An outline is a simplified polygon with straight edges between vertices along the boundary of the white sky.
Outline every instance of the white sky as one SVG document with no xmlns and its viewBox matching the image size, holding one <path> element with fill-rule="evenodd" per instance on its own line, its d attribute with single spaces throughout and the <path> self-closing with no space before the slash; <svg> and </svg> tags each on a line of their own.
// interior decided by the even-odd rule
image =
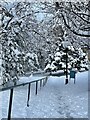
<svg viewBox="0 0 90 120">
<path fill-rule="evenodd" d="M 9 2 L 14 2 L 23 1 L 21 2 L 25 1 L 34 2 L 34 1 L 41 2 L 45 2 L 43 1 L 47 2 L 45 1 L 50 2 L 54 2 L 58 1 L 58 2 L 62 1 L 69 2 L 69 1 L 72 2 L 78 2 L 76 1 L 81 2 L 85 2 L 83 1 L 87 2 L 86 1 L 88 2 L 88 0 L 42 0 L 44 1 L 40 0 L 2 0 L 0 1 Z"/>
</svg>

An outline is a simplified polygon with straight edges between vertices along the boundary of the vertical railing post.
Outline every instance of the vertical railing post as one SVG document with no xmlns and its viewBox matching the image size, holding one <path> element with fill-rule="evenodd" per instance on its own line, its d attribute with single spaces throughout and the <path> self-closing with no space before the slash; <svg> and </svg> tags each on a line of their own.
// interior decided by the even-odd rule
<svg viewBox="0 0 90 120">
<path fill-rule="evenodd" d="M 74 79 L 74 85 L 75 83 L 75 77 Z"/>
<path fill-rule="evenodd" d="M 44 86 L 44 78 L 43 80 L 43 88 Z"/>
<path fill-rule="evenodd" d="M 47 82 L 47 76 L 45 79 L 45 85 Z"/>
<path fill-rule="evenodd" d="M 45 77 L 43 80 L 43 86 L 45 86 Z"/>
<path fill-rule="evenodd" d="M 38 83 L 38 81 L 36 81 L 36 93 L 35 94 L 37 95 Z"/>
<path fill-rule="evenodd" d="M 46 83 L 46 79 L 45 77 L 44 84 L 45 86 Z"/>
<path fill-rule="evenodd" d="M 47 83 L 47 79 L 45 79 L 45 85 Z"/>
<path fill-rule="evenodd" d="M 42 85 L 42 80 L 40 80 L 40 90 Z"/>
<path fill-rule="evenodd" d="M 46 79 L 46 83 L 48 79 L 48 78 L 47 76 Z"/>
<path fill-rule="evenodd" d="M 27 103 L 27 107 L 29 107 L 29 103 L 30 95 L 30 88 L 31 84 L 29 82 L 28 91 L 28 98 Z"/>
<path fill-rule="evenodd" d="M 11 120 L 11 114 L 12 106 L 13 94 L 13 87 L 10 91 L 10 98 L 9 103 L 8 116 L 8 120 Z"/>
</svg>

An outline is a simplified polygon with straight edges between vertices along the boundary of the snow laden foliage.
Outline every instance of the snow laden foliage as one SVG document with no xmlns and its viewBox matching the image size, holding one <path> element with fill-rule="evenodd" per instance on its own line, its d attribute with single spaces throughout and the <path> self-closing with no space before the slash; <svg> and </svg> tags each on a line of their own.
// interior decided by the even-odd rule
<svg viewBox="0 0 90 120">
<path fill-rule="evenodd" d="M 31 53 L 25 53 L 20 47 L 17 43 L 16 40 L 9 38 L 9 35 L 8 38 L 6 34 L 1 38 L 3 38 L 2 41 L 2 69 L 3 83 L 8 82 L 6 81 L 12 80 L 14 81 L 18 79 L 18 75 L 19 77 L 20 75 L 25 73 L 25 72 L 33 70 L 37 70 L 38 65 L 37 61 L 38 63 L 37 56 L 35 54 Z"/>
<path fill-rule="evenodd" d="M 68 61 L 68 68 L 69 70 L 73 68 L 77 68 L 79 70 L 82 68 L 86 68 L 84 69 L 88 70 L 88 58 L 86 52 L 85 54 L 81 48 L 75 48 L 72 46 L 68 46 L 68 59 L 67 57 Z M 50 71 L 65 70 L 66 68 L 66 57 L 65 48 L 63 47 L 63 43 L 60 43 L 62 44 L 58 44 L 60 45 L 58 46 L 54 55 L 49 55 L 49 57 L 47 59 L 46 68 L 45 66 L 45 71 Z"/>
<path fill-rule="evenodd" d="M 0 27 L 1 25 L 0 38 L 1 36 L 0 44 L 2 48 L 1 50 L 0 57 L 0 70 L 2 74 L 2 79 L 1 78 L 0 81 L 2 80 L 4 82 L 1 83 L 5 84 L 4 83 L 11 80 L 16 81 L 21 74 L 25 74 L 25 72 L 33 70 L 37 70 L 39 67 L 37 55 L 33 53 L 28 50 L 28 46 L 26 49 L 27 44 L 26 40 L 25 42 L 26 36 L 24 34 L 24 30 L 26 29 L 22 29 L 25 27 L 24 21 L 25 22 L 26 18 L 25 20 L 21 19 L 23 17 L 24 13 L 22 14 L 23 11 L 20 13 L 19 9 L 25 9 L 20 6 L 22 5 L 18 3 L 14 6 L 10 8 L 9 7 L 5 7 L 2 5 L 0 5 L 0 11 L 1 19 L 0 17 L 1 22 Z"/>
<path fill-rule="evenodd" d="M 59 69 L 54 67 L 58 66 L 53 63 L 60 60 L 60 66 L 63 66 L 64 69 L 65 67 L 65 61 L 63 61 L 63 58 L 65 53 L 63 47 L 59 48 L 59 46 L 64 39 L 64 38 L 69 40 L 69 41 L 72 45 L 74 51 L 72 53 L 76 54 L 74 56 L 71 54 L 70 49 L 68 55 L 70 55 L 73 62 L 79 60 L 77 60 L 78 58 L 81 63 L 80 64 L 83 68 L 84 64 L 84 58 L 82 58 L 82 54 L 86 57 L 83 53 L 79 53 L 79 50 L 74 49 L 77 47 L 80 48 L 88 47 L 88 43 L 86 42 L 87 38 L 89 35 L 87 34 L 89 27 L 90 21 L 88 21 L 90 17 L 90 16 L 86 15 L 89 10 L 88 3 L 81 2 L 83 3 L 81 4 L 76 2 L 76 3 L 69 3 L 62 2 L 57 5 L 55 4 L 57 3 L 43 2 L 37 2 L 39 1 L 31 2 L 3 2 L 3 0 L 1 0 L 0 3 L 0 44 L 2 47 L 0 58 L 0 62 L 1 68 L 0 66 L 1 73 L 3 77 L 3 83 L 4 83 L 9 80 L 14 80 L 18 79 L 18 76 L 27 72 L 33 71 L 37 71 L 39 69 L 44 69 L 47 65 L 53 68 L 54 69 Z M 79 54 L 79 58 L 75 56 Z M 60 54 L 58 57 L 58 52 L 60 52 Z M 69 64 L 68 67 L 72 67 Z M 60 48 L 61 50 L 56 50 Z M 86 61 L 85 65 L 88 62 Z M 49 58 L 49 60 L 46 59 Z M 82 33 L 83 35 L 80 34 Z M 61 69 L 62 67 L 59 68 Z"/>
<path fill-rule="evenodd" d="M 52 30 L 55 42 L 55 45 L 58 47 L 54 47 L 55 49 L 54 53 L 53 54 L 49 54 L 49 56 L 46 60 L 46 64 L 45 71 L 54 71 L 61 70 L 61 69 L 65 70 L 66 66 L 66 57 L 65 48 L 63 42 L 69 42 L 70 44 L 71 45 L 67 46 L 68 48 L 68 69 L 74 68 L 73 67 L 78 69 L 79 71 L 82 68 L 88 69 L 88 63 L 87 52 L 84 48 L 88 49 L 89 48 L 88 43 L 87 37 L 89 37 L 89 33 L 88 28 L 89 24 L 90 16 L 88 16 L 87 11 L 89 11 L 88 5 L 90 4 L 86 3 L 82 3 L 60 2 L 56 2 L 55 9 L 56 10 L 54 19 L 54 25 L 52 26 Z M 82 27 L 85 28 L 87 25 L 87 32 L 86 29 L 81 29 Z M 83 15 L 85 19 L 82 19 L 82 15 Z"/>
<path fill-rule="evenodd" d="M 53 51 L 53 44 L 50 40 L 46 42 L 47 35 L 50 34 L 50 30 L 48 34 L 47 30 L 50 28 L 49 20 L 45 19 L 44 23 L 43 20 L 44 16 L 43 14 L 38 12 L 43 9 L 41 8 L 45 7 L 42 3 L 36 3 L 22 2 L 17 2 L 11 3 L 5 2 L 5 3 L 1 1 L 0 4 L 0 38 L 1 36 L 0 44 L 2 47 L 2 51 L 1 55 L 0 60 L 2 60 L 2 63 L 0 62 L 1 65 L 0 68 L 2 72 L 3 80 L 2 78 L 3 82 L 4 83 L 10 80 L 14 80 L 18 79 L 18 76 L 27 72 L 28 72 L 44 68 L 44 62 L 48 55 L 48 52 Z M 42 16 L 40 20 L 40 14 Z M 49 17 L 50 19 L 50 15 L 48 15 Z M 42 7 L 41 6 L 41 4 L 42 4 Z"/>
</svg>

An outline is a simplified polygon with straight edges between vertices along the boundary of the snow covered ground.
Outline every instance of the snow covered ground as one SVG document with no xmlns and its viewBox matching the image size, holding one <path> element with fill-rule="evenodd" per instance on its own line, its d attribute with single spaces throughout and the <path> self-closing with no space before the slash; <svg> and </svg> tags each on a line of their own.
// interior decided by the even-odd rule
<svg viewBox="0 0 90 120">
<path fill-rule="evenodd" d="M 31 93 L 30 106 L 28 107 L 26 106 L 27 96 L 27 90 L 28 86 L 26 86 L 15 88 L 13 101 L 12 116 L 14 118 L 88 118 L 88 72 L 84 72 L 80 73 L 77 73 L 76 78 L 76 84 L 73 83 L 73 79 L 69 81 L 69 84 L 65 85 L 64 84 L 65 76 L 60 77 L 56 77 L 50 76 L 46 85 L 47 86 L 42 87 L 41 91 L 40 88 L 39 86 L 38 88 L 38 95 L 35 95 L 35 84 L 34 82 L 31 86 Z M 9 95 L 9 91 L 3 91 L 5 92 L 0 92 L 0 118 L 5 117 L 3 118 L 7 117 Z"/>
</svg>

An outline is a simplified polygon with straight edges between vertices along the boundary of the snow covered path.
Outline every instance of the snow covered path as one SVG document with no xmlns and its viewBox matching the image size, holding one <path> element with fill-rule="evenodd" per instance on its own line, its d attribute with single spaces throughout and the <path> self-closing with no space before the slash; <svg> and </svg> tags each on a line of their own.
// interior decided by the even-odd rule
<svg viewBox="0 0 90 120">
<path fill-rule="evenodd" d="M 35 92 L 35 84 L 33 83 L 31 87 L 31 93 L 30 106 L 28 107 L 26 106 L 27 96 L 27 86 L 15 88 L 14 95 L 13 103 L 12 116 L 14 118 L 88 118 L 88 72 L 83 72 L 81 73 L 77 73 L 76 78 L 76 84 L 73 84 L 73 80 L 72 80 L 68 83 L 70 84 L 64 85 L 65 76 L 59 77 L 49 77 L 48 81 L 45 87 L 42 87 L 41 91 L 40 88 L 39 86 L 38 88 L 38 94 L 36 97 Z M 0 98 L 2 99 L 0 103 L 0 113 L 2 112 L 2 117 L 1 114 L 0 114 L 0 118 L 3 117 L 7 117 L 8 103 L 9 91 L 3 91 L 5 92 L 0 92 Z"/>
</svg>

